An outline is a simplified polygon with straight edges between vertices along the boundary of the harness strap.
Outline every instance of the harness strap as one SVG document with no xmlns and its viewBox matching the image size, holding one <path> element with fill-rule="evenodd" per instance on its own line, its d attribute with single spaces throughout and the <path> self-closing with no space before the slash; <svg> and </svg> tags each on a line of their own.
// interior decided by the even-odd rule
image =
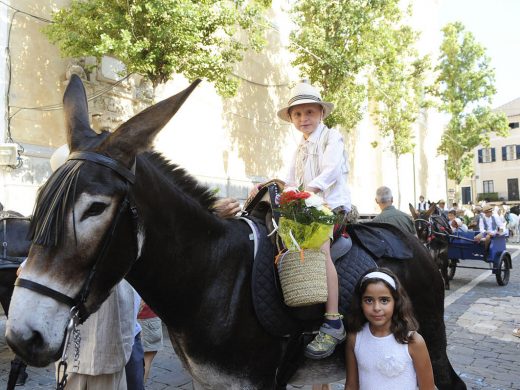
<svg viewBox="0 0 520 390">
<path fill-rule="evenodd" d="M 243 217 L 236 218 L 242 220 L 247 223 L 252 231 L 252 234 L 249 235 L 250 239 L 254 241 L 254 256 L 253 260 L 256 259 L 258 248 L 259 233 L 257 228 L 253 221 L 247 218 Z"/>
<path fill-rule="evenodd" d="M 23 287 L 42 294 L 52 298 L 71 307 L 72 307 L 77 303 L 74 299 L 58 291 L 38 283 L 22 278 L 17 278 L 14 285 L 18 287 Z"/>
<path fill-rule="evenodd" d="M 135 179 L 135 174 L 130 170 L 117 161 L 107 156 L 102 155 L 98 153 L 85 151 L 76 151 L 78 152 L 73 152 L 69 155 L 68 160 L 85 160 L 93 162 L 107 167 L 111 169 L 116 172 L 129 182 L 134 185 Z"/>
</svg>

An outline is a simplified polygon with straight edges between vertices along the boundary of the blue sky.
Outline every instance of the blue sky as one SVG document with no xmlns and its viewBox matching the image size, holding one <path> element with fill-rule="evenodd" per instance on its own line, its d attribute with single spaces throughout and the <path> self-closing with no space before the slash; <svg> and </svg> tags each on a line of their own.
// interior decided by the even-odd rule
<svg viewBox="0 0 520 390">
<path fill-rule="evenodd" d="M 493 100 L 493 107 L 497 107 L 514 99 L 520 97 L 520 0 L 439 0 L 440 10 L 439 17 L 441 26 L 453 21 L 459 21 L 463 23 L 468 31 L 473 33 L 477 41 L 487 49 L 487 54 L 491 59 L 491 66 L 495 69 L 496 85 L 497 93 Z"/>
</svg>

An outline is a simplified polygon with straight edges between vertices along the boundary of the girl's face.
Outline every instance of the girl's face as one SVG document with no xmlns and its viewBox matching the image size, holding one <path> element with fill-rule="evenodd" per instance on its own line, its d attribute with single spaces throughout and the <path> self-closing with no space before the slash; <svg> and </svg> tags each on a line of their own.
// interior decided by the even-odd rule
<svg viewBox="0 0 520 390">
<path fill-rule="evenodd" d="M 395 302 L 391 292 L 385 283 L 381 282 L 375 282 L 367 285 L 366 289 L 361 298 L 361 306 L 364 314 L 371 326 L 371 329 L 375 329 L 389 333 Z"/>
<path fill-rule="evenodd" d="M 299 131 L 303 133 L 305 139 L 316 130 L 321 121 L 323 113 L 322 105 L 315 103 L 308 103 L 295 106 L 290 110 L 290 117 L 293 124 Z"/>
</svg>

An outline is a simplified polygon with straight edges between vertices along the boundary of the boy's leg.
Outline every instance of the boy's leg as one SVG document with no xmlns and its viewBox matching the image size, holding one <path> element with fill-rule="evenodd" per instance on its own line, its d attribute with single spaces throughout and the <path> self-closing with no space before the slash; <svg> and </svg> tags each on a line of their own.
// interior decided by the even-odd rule
<svg viewBox="0 0 520 390">
<path fill-rule="evenodd" d="M 316 337 L 307 346 L 305 352 L 305 356 L 314 359 L 319 359 L 324 358 L 332 354 L 337 344 L 342 342 L 346 337 L 346 333 L 342 321 L 342 317 L 338 311 L 339 297 L 339 292 L 337 272 L 330 255 L 330 240 L 322 244 L 321 250 L 326 256 L 326 270 L 328 293 L 326 308 L 325 321 Z"/>
</svg>

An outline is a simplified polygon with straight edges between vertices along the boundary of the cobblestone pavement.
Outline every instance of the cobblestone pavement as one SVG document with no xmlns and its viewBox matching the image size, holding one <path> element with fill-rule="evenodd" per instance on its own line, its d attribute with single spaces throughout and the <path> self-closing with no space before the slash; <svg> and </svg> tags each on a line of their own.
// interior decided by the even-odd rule
<svg viewBox="0 0 520 390">
<path fill-rule="evenodd" d="M 508 251 L 513 255 L 513 268 L 508 286 L 498 286 L 494 277 L 489 270 L 457 269 L 454 279 L 451 283 L 451 290 L 447 292 L 445 302 L 445 317 L 448 340 L 448 354 L 456 372 L 460 375 L 469 389 L 520 389 L 520 339 L 511 335 L 513 328 L 520 326 L 520 245 L 509 244 Z M 190 376 L 183 368 L 169 341 L 165 339 L 164 349 L 160 351 L 154 360 L 150 377 L 146 386 L 146 390 L 180 389 L 185 390 L 192 389 Z M 53 365 L 45 368 L 28 368 L 29 378 L 25 386 L 16 389 L 47 390 L 55 388 L 53 373 Z M 7 346 L 4 338 L 0 336 L 0 388 L 5 388 L 11 360 L 13 355 Z M 467 260 L 460 264 L 468 266 L 487 266 L 484 262 Z M 0 334 L 5 334 L 5 316 L 0 316 Z M 341 382 L 332 383 L 332 390 L 344 389 Z M 301 390 L 309 390 L 312 386 L 304 386 Z"/>
</svg>

